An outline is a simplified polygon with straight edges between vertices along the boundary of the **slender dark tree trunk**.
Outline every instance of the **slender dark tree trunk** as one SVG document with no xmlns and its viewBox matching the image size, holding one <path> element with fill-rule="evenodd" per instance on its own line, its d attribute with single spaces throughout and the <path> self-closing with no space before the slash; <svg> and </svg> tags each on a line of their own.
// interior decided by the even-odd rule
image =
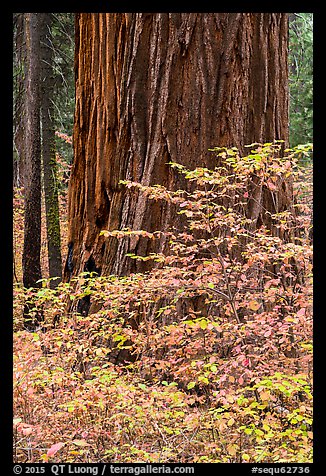
<svg viewBox="0 0 326 476">
<path fill-rule="evenodd" d="M 26 288 L 38 286 L 37 282 L 41 277 L 40 255 L 41 241 L 41 151 L 40 128 L 40 31 L 38 14 L 32 13 L 26 14 L 26 42 L 28 67 L 27 72 L 26 95 L 25 149 L 25 166 L 26 170 L 25 191 L 24 230 L 23 271 L 23 283 Z"/>
<path fill-rule="evenodd" d="M 20 187 L 24 185 L 25 141 L 24 127 L 25 117 L 26 87 L 26 75 L 27 71 L 26 56 L 26 40 L 25 21 L 24 14 L 14 14 L 14 43 L 15 47 L 14 54 L 14 112 L 13 122 L 14 128 L 14 158 L 13 163 L 14 187 Z"/>
<path fill-rule="evenodd" d="M 25 121 L 24 135 L 25 141 L 25 167 L 24 192 L 25 196 L 24 219 L 24 241 L 22 262 L 23 268 L 23 283 L 26 288 L 35 287 L 40 287 L 41 271 L 40 257 L 41 245 L 41 148 L 40 125 L 40 27 L 38 14 L 28 13 L 25 17 L 27 66 L 26 84 Z M 33 330 L 36 326 L 38 321 L 42 319 L 41 311 L 36 312 L 34 318 L 31 315 L 32 308 L 28 302 L 24 305 L 24 310 L 25 328 Z"/>
<path fill-rule="evenodd" d="M 168 204 L 150 202 L 136 193 L 126 193 L 119 181 L 126 178 L 146 185 L 161 184 L 173 189 L 185 186 L 178 175 L 166 164 L 171 161 L 179 162 L 191 169 L 199 165 L 213 166 L 215 157 L 207 150 L 215 146 L 236 146 L 242 149 L 245 144 L 283 139 L 288 142 L 288 70 L 287 66 L 288 26 L 287 13 L 159 13 L 155 14 L 133 13 L 129 14 L 77 14 L 76 21 L 75 71 L 76 77 L 76 105 L 74 135 L 74 158 L 69 191 L 69 250 L 65 273 L 66 279 L 82 271 L 97 271 L 103 274 L 125 274 L 146 269 L 147 263 L 138 263 L 125 256 L 129 252 L 141 255 L 162 250 L 165 245 L 164 241 L 155 244 L 142 237 L 128 240 L 104 239 L 99 231 L 125 228 L 153 230 L 165 230 L 178 225 L 180 218 Z M 291 192 L 291 185 L 280 188 L 274 202 L 257 187 L 250 213 L 258 225 L 265 220 L 264 209 L 275 211 L 275 201 L 279 212 L 287 206 Z"/>
<path fill-rule="evenodd" d="M 48 13 L 40 13 L 41 42 L 41 112 L 42 134 L 42 149 L 44 188 L 46 216 L 47 238 L 49 273 L 50 278 L 58 277 L 58 280 L 52 280 L 50 284 L 52 288 L 56 286 L 61 279 L 62 275 L 61 243 L 60 230 L 58 193 L 57 170 L 55 148 L 55 132 L 53 116 L 54 112 L 52 95 L 54 90 L 53 50 L 51 30 L 52 22 L 52 14 Z"/>
</svg>

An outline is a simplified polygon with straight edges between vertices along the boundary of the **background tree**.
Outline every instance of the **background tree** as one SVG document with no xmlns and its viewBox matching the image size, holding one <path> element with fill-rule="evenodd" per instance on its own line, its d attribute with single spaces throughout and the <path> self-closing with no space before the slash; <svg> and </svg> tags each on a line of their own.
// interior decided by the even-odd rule
<svg viewBox="0 0 326 476">
<path fill-rule="evenodd" d="M 72 129 L 74 102 L 74 79 L 72 66 L 73 62 L 74 14 L 46 14 L 38 13 L 40 24 L 40 48 L 41 56 L 37 57 L 41 64 L 41 111 L 40 118 L 42 125 L 41 132 L 42 136 L 41 141 L 43 164 L 41 181 L 44 186 L 44 198 L 45 208 L 41 207 L 41 220 L 46 222 L 45 233 L 41 234 L 41 265 L 44 276 L 57 277 L 62 275 L 62 262 L 61 255 L 59 205 L 58 194 L 59 192 L 61 207 L 65 207 L 69 165 L 72 158 L 72 147 L 55 134 L 55 131 L 71 135 Z M 24 201 L 24 180 L 26 133 L 27 78 L 26 26 L 27 22 L 27 13 L 16 13 L 13 17 L 14 47 L 13 67 L 14 71 L 14 185 L 16 203 Z M 16 281 L 21 278 L 21 270 L 19 260 L 24 253 L 15 247 Z M 21 232 L 16 231 L 15 243 L 19 241 L 18 235 L 24 232 L 23 222 L 19 224 Z M 66 228 L 66 214 L 61 212 L 62 227 Z M 57 160 L 61 164 L 60 181 L 57 177 Z M 21 219 L 16 206 L 16 211 L 19 223 Z M 29 187 L 27 175 L 26 187 Z M 51 280 L 51 287 L 56 284 Z"/>
<path fill-rule="evenodd" d="M 42 134 L 42 149 L 44 188 L 46 216 L 47 242 L 49 270 L 49 276 L 59 278 L 55 281 L 51 281 L 52 288 L 61 280 L 62 272 L 61 245 L 59 210 L 57 172 L 55 141 L 54 112 L 54 106 L 52 98 L 55 80 L 54 75 L 53 59 L 52 34 L 51 32 L 53 19 L 51 13 L 40 13 L 41 35 L 41 108 Z"/>
<path fill-rule="evenodd" d="M 72 134 L 75 100 L 75 81 L 73 65 L 74 63 L 74 39 L 75 15 L 72 13 L 52 13 L 52 20 L 51 31 L 52 37 L 53 67 L 54 85 L 52 97 L 54 112 L 54 118 L 55 130 L 71 136 Z M 56 136 L 56 150 L 66 163 L 71 164 L 73 155 L 71 145 Z M 63 191 L 62 184 L 58 184 L 61 185 L 59 192 Z"/>
<path fill-rule="evenodd" d="M 290 74 L 290 145 L 292 146 L 313 141 L 313 36 L 313 13 L 293 13 L 290 15 L 289 32 L 290 46 L 289 44 Z"/>
<path fill-rule="evenodd" d="M 24 105 L 26 85 L 26 66 L 27 68 L 26 57 L 25 20 L 24 14 L 17 14 L 13 15 L 13 28 L 14 44 L 13 67 L 14 81 L 13 108 L 14 148 L 13 159 L 14 187 L 23 187 L 24 171 L 23 172 L 25 144 L 24 137 L 24 130 L 25 110 Z"/>
<path fill-rule="evenodd" d="M 26 288 L 39 286 L 37 281 L 41 279 L 40 251 L 41 243 L 41 148 L 40 125 L 40 59 L 41 55 L 40 40 L 40 24 L 38 14 L 28 12 L 25 16 L 27 67 L 26 90 L 26 100 L 25 105 L 26 117 L 24 134 L 25 140 L 25 168 L 26 174 L 24 182 L 25 186 L 24 235 L 23 266 L 23 283 Z"/>
<path fill-rule="evenodd" d="M 133 237 L 122 242 L 112 238 L 106 240 L 99 234 L 102 229 L 124 229 L 165 230 L 182 222 L 171 206 L 150 202 L 136 193 L 128 194 L 119 183 L 122 179 L 137 181 L 145 185 L 162 184 L 171 189 L 185 185 L 167 163 L 173 160 L 193 169 L 196 165 L 211 166 L 215 159 L 207 149 L 216 145 L 241 147 L 254 141 L 263 142 L 278 139 L 288 140 L 288 19 L 287 14 L 244 13 L 230 14 L 163 13 L 155 14 L 76 14 L 75 72 L 76 76 L 76 105 L 74 135 L 74 157 L 69 192 L 69 251 L 65 275 L 69 277 L 73 263 L 75 275 L 82 271 L 97 271 L 103 274 L 126 274 L 148 268 L 148 263 L 139 264 L 125 256 L 128 252 L 143 255 L 163 249 L 165 243 L 163 239 L 155 246 L 145 238 Z M 247 212 L 257 226 L 267 220 L 264 210 L 280 211 L 286 208 L 291 194 L 290 186 L 284 185 L 273 195 L 264 193 L 257 182 L 250 194 Z"/>
</svg>

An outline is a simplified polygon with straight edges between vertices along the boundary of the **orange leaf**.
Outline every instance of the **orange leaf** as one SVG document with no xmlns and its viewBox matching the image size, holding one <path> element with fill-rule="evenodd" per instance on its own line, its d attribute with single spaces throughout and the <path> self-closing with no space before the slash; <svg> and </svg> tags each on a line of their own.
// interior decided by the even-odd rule
<svg viewBox="0 0 326 476">
<path fill-rule="evenodd" d="M 258 310 L 260 308 L 260 304 L 257 301 L 253 300 L 249 302 L 249 308 L 254 311 Z"/>
<path fill-rule="evenodd" d="M 237 450 L 235 446 L 236 445 L 228 445 L 227 448 L 228 452 L 231 456 L 235 456 L 237 452 Z"/>
<path fill-rule="evenodd" d="M 268 401 L 270 398 L 270 392 L 268 391 L 264 391 L 260 393 L 260 396 L 263 401 Z"/>
</svg>

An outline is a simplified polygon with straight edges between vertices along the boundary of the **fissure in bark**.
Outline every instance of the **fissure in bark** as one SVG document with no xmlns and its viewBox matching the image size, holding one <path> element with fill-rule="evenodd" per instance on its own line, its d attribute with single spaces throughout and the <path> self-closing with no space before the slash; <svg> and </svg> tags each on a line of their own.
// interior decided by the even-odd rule
<svg viewBox="0 0 326 476">
<path fill-rule="evenodd" d="M 129 252 L 141 255 L 162 250 L 165 246 L 164 239 L 155 244 L 142 237 L 119 241 L 114 238 L 106 239 L 99 234 L 102 229 L 123 229 L 167 230 L 180 224 L 180 218 L 169 204 L 150 202 L 136 193 L 128 194 L 118 181 L 126 179 L 140 182 L 145 185 L 161 184 L 173 189 L 188 186 L 166 163 L 174 160 L 191 169 L 201 165 L 211 167 L 216 159 L 208 149 L 217 146 L 237 146 L 241 151 L 246 143 L 271 141 L 278 139 L 288 140 L 288 80 L 287 63 L 288 22 L 287 13 L 146 13 L 106 14 L 76 14 L 76 47 L 75 51 L 76 105 L 74 132 L 74 159 L 69 190 L 69 242 L 74 244 L 71 259 L 73 273 L 66 268 L 66 279 L 83 271 L 85 264 L 91 257 L 100 273 L 121 275 L 148 269 L 149 263 L 139 263 L 125 256 Z M 257 188 L 250 212 L 257 224 L 264 223 L 264 209 L 275 211 L 271 198 Z M 286 188 L 278 191 L 277 204 L 280 211 L 287 206 L 290 190 Z"/>
</svg>

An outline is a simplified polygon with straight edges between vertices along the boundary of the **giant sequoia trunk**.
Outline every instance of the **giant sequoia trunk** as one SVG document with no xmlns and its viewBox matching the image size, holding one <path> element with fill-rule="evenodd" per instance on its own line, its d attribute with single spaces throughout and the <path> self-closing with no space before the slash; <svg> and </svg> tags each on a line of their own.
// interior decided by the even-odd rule
<svg viewBox="0 0 326 476">
<path fill-rule="evenodd" d="M 69 194 L 69 250 L 66 268 L 66 278 L 82 271 L 100 270 L 102 274 L 123 274 L 145 270 L 144 266 L 124 256 L 128 251 L 141 255 L 158 250 L 144 238 L 118 241 L 114 238 L 106 239 L 99 235 L 102 229 L 123 229 L 167 230 L 171 225 L 177 225 L 179 219 L 169 205 L 150 202 L 136 193 L 128 194 L 118 182 L 123 179 L 138 181 L 146 185 L 161 184 L 173 189 L 184 185 L 179 177 L 166 163 L 172 161 L 179 162 L 190 168 L 200 165 L 212 166 L 215 159 L 207 149 L 217 146 L 236 146 L 240 148 L 255 141 L 262 142 L 278 139 L 288 140 L 288 72 L 287 63 L 288 19 L 285 13 L 237 13 L 200 13 L 112 14 L 77 14 L 75 62 L 76 86 L 76 105 L 74 135 L 74 157 Z M 263 207 L 270 209 L 269 199 L 257 191 L 258 206 L 253 206 L 252 214 L 257 222 L 264 222 Z M 287 206 L 287 190 L 279 190 L 278 205 L 280 210 Z M 164 245 L 163 241 L 155 245 L 161 249 Z"/>
</svg>

